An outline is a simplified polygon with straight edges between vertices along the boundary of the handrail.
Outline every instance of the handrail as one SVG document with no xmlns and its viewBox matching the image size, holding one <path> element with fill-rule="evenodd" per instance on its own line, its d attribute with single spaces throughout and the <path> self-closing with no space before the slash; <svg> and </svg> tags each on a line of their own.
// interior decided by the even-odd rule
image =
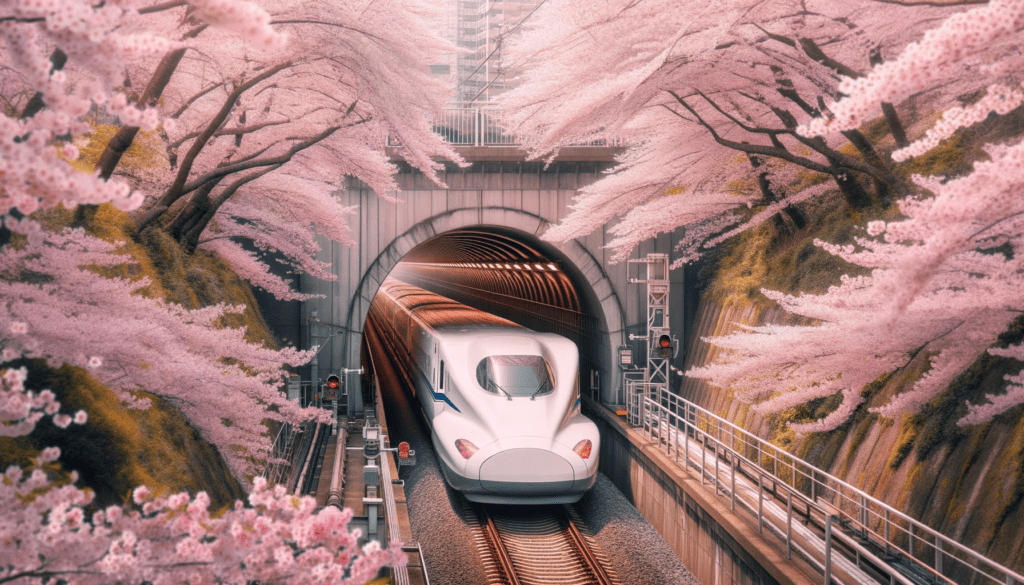
<svg viewBox="0 0 1024 585">
<path fill-rule="evenodd" d="M 508 111 L 494 105 L 470 104 L 454 104 L 444 108 L 430 121 L 434 132 L 447 142 L 456 146 L 521 146 L 522 142 L 519 137 L 504 130 L 511 126 Z M 568 146 L 601 147 L 619 147 L 625 144 L 618 138 L 611 139 L 598 139 L 571 144 Z M 387 146 L 400 147 L 400 143 L 389 135 L 386 142 Z"/>
<path fill-rule="evenodd" d="M 400 529 L 397 517 L 397 511 L 390 471 L 390 465 L 391 453 L 383 450 L 380 455 L 380 472 L 384 498 L 384 505 L 387 528 L 387 533 L 391 539 L 400 539 Z M 409 579 L 407 566 L 403 565 L 392 569 L 392 578 L 396 585 L 409 585 Z"/>
<path fill-rule="evenodd" d="M 626 380 L 628 409 L 631 420 L 638 420 L 646 435 L 658 438 L 658 446 L 671 455 L 674 448 L 678 464 L 679 434 L 687 441 L 691 433 L 705 435 L 724 448 L 742 464 L 754 467 L 762 474 L 824 515 L 836 511 L 844 521 L 866 541 L 870 542 L 890 556 L 897 555 L 916 566 L 918 571 L 951 584 L 956 582 L 948 576 L 959 569 L 970 573 L 969 578 L 977 577 L 1001 585 L 1024 585 L 1024 576 L 945 536 L 861 490 L 683 398 L 668 391 L 664 384 L 654 385 L 635 380 Z M 671 430 L 668 437 L 658 426 L 662 419 Z M 689 452 L 685 464 L 689 468 Z M 727 435 L 728 445 L 721 438 Z"/>
<path fill-rule="evenodd" d="M 308 453 L 307 453 L 304 464 L 299 474 L 294 495 L 302 495 L 304 487 L 304 481 L 312 459 L 315 453 L 319 434 L 322 426 L 318 424 L 315 427 Z"/>
<path fill-rule="evenodd" d="M 267 461 L 261 476 L 271 484 L 279 482 L 285 467 L 290 466 L 291 462 L 287 458 L 289 449 L 292 447 L 293 437 L 290 423 L 282 423 L 272 444 L 270 452 L 267 456 Z"/>
</svg>

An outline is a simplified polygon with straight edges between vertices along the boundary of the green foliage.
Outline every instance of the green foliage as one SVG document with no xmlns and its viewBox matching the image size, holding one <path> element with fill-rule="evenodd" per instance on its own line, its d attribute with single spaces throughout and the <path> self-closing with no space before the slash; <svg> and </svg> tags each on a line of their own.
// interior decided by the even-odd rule
<svg viewBox="0 0 1024 585">
<path fill-rule="evenodd" d="M 1016 463 L 1016 468 L 1012 474 L 1013 479 L 1012 486 L 997 514 L 999 524 L 1005 522 L 1024 500 L 1024 460 L 1024 441 L 1019 441 L 1019 446 L 1015 453 L 1013 462 Z M 1020 438 L 1020 430 L 1024 423 L 1018 425 L 1016 438 Z"/>
</svg>

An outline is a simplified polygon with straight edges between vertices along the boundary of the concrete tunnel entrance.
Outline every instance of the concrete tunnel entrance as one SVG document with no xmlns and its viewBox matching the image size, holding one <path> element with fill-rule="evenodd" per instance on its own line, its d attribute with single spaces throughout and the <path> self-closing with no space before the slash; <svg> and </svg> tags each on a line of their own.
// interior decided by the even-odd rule
<svg viewBox="0 0 1024 585">
<path fill-rule="evenodd" d="M 403 256 L 388 275 L 477 309 L 499 316 L 536 331 L 561 334 L 576 343 L 580 359 L 580 390 L 585 394 L 599 397 L 603 385 L 611 382 L 609 336 L 603 309 L 592 287 L 580 269 L 560 251 L 531 234 L 499 226 L 476 226 L 442 233 L 422 243 Z M 372 369 L 370 351 L 364 334 L 360 354 L 362 365 L 368 373 Z M 371 324 L 363 323 L 364 332 Z"/>
</svg>

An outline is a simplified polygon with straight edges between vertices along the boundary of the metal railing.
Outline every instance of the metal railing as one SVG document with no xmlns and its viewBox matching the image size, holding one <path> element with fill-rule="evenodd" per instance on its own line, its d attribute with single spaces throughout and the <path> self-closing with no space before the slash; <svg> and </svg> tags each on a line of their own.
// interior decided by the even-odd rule
<svg viewBox="0 0 1024 585">
<path fill-rule="evenodd" d="M 508 112 L 494 105 L 477 102 L 457 104 L 444 108 L 438 116 L 431 121 L 433 131 L 449 143 L 458 146 L 520 146 L 521 142 L 518 137 L 505 129 L 511 127 Z M 619 139 L 600 139 L 575 143 L 570 146 L 591 146 L 598 147 L 623 146 Z M 387 140 L 387 146 L 402 146 L 397 140 L 390 136 Z"/>
<path fill-rule="evenodd" d="M 272 445 L 271 451 L 268 455 L 266 466 L 261 474 L 271 485 L 280 483 L 291 466 L 290 459 L 294 451 L 294 438 L 296 434 L 289 423 L 282 423 Z"/>
<path fill-rule="evenodd" d="M 772 533 L 786 541 L 788 555 L 793 549 L 793 504 L 805 507 L 808 520 L 813 514 L 821 517 L 824 544 L 815 556 L 811 551 L 802 551 L 826 576 L 825 584 L 830 582 L 830 570 L 840 556 L 847 560 L 853 558 L 858 569 L 864 561 L 885 575 L 891 583 L 994 583 L 1009 585 L 1024 585 L 1024 576 L 955 541 L 853 486 L 718 416 L 668 391 L 665 386 L 626 379 L 628 419 L 642 429 L 642 433 L 680 466 L 701 472 L 702 483 L 711 476 L 717 494 L 721 491 L 729 495 L 734 510 L 737 504 L 737 471 L 747 486 L 740 489 L 754 503 L 739 501 L 756 519 L 759 532 L 769 525 Z M 784 500 L 788 505 L 784 529 L 770 526 L 764 515 L 765 505 L 780 506 Z M 729 467 L 727 485 L 722 485 L 720 470 L 723 460 Z M 837 549 L 833 541 L 837 539 L 845 545 Z M 847 554 L 832 554 L 839 549 Z"/>
</svg>

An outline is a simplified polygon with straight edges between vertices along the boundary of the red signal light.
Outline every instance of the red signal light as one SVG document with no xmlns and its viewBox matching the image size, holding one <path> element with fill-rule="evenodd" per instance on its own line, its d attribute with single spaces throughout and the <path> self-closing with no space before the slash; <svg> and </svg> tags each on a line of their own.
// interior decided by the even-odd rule
<svg viewBox="0 0 1024 585">
<path fill-rule="evenodd" d="M 331 389 L 338 389 L 340 386 L 340 378 L 335 375 L 330 375 L 327 380 L 327 387 Z"/>
<path fill-rule="evenodd" d="M 671 340 L 670 336 L 666 335 L 661 335 L 659 338 L 659 346 L 663 348 L 667 348 L 671 346 Z"/>
<path fill-rule="evenodd" d="M 409 458 L 410 445 L 406 442 L 402 441 L 398 446 L 398 452 L 400 458 Z"/>
</svg>

